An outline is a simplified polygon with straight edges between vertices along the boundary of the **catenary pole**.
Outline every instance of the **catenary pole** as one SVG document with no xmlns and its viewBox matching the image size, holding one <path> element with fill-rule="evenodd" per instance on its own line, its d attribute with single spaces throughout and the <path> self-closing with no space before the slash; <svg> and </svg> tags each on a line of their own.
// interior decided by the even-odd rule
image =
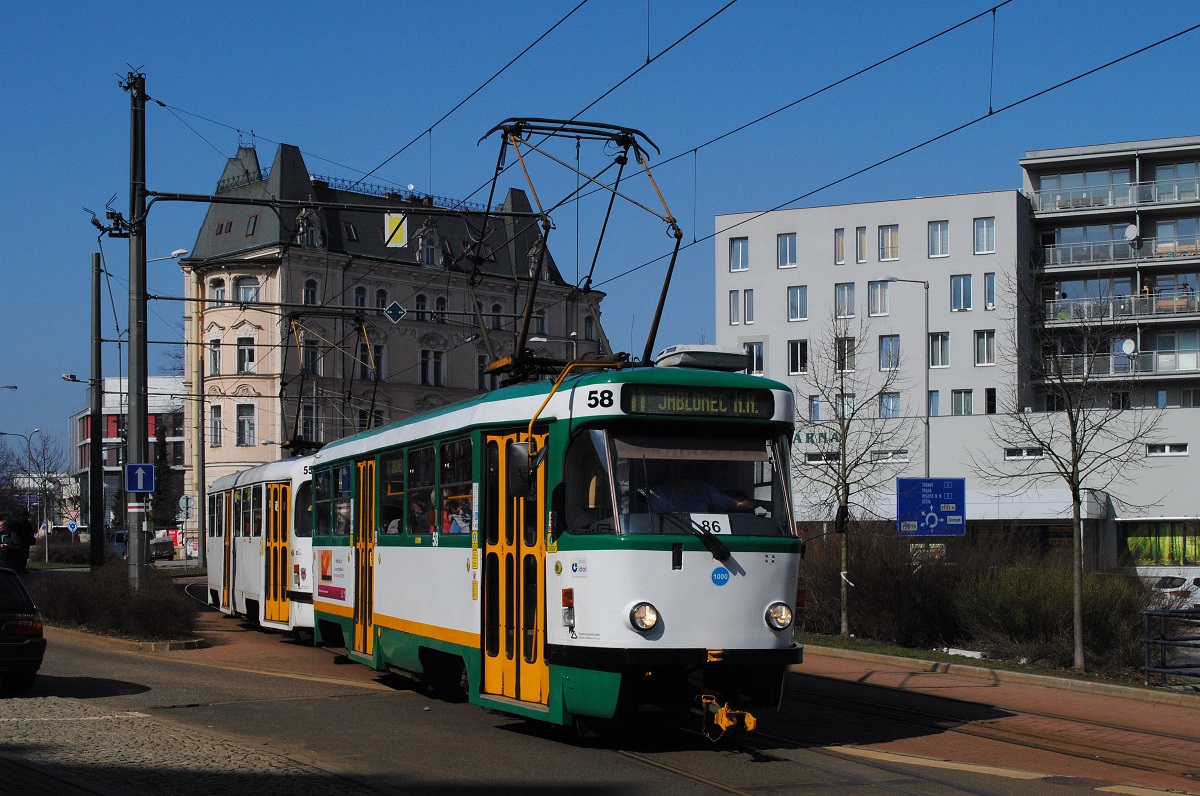
<svg viewBox="0 0 1200 796">
<path fill-rule="evenodd" d="M 130 153 L 129 322 L 129 356 L 128 375 L 129 403 L 126 430 L 126 465 L 148 463 L 148 394 L 147 371 L 146 220 L 145 124 L 146 91 L 144 74 L 129 72 L 124 87 L 130 93 L 131 107 Z M 127 543 L 130 587 L 134 592 L 140 590 L 148 577 L 146 559 L 148 553 L 147 498 L 146 493 L 128 493 L 127 519 L 129 524 Z"/>
<path fill-rule="evenodd" d="M 101 336 L 101 254 L 92 253 L 92 292 L 90 406 L 89 429 L 89 504 L 88 523 L 90 535 L 89 563 L 93 571 L 104 564 L 105 525 L 103 450 L 102 407 L 103 389 Z"/>
</svg>

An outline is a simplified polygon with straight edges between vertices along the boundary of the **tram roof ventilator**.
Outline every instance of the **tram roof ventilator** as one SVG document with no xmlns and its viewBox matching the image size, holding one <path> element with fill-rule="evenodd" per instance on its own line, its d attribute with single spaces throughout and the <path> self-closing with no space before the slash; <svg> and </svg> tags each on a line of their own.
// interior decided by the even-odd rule
<svg viewBox="0 0 1200 796">
<path fill-rule="evenodd" d="M 671 367 L 703 369 L 728 372 L 740 372 L 747 371 L 749 366 L 749 353 L 742 351 L 732 351 L 716 345 L 698 345 L 676 345 L 665 348 L 658 354 L 654 362 L 656 367 Z"/>
</svg>

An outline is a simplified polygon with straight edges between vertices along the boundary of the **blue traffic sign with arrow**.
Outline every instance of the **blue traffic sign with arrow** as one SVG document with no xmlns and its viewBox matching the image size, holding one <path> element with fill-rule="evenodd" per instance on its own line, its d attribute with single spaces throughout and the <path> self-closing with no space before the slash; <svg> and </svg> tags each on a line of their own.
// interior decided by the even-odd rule
<svg viewBox="0 0 1200 796">
<path fill-rule="evenodd" d="M 151 493 L 155 491 L 155 468 L 153 464 L 147 463 L 126 463 L 125 468 L 125 492 L 130 493 Z"/>
</svg>

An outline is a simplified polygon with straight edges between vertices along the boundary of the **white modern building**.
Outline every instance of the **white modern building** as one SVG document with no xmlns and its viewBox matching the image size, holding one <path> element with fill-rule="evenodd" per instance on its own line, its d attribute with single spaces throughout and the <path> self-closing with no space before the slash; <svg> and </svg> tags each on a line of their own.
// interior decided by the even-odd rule
<svg viewBox="0 0 1200 796">
<path fill-rule="evenodd" d="M 1026 367 L 1029 356 L 1050 358 L 1056 368 L 1084 367 L 1075 349 L 1080 325 L 1103 312 L 1111 316 L 1111 337 L 1102 356 L 1085 359 L 1089 368 L 1111 368 L 1114 407 L 1161 414 L 1141 467 L 1084 501 L 1089 557 L 1097 567 L 1135 563 L 1199 563 L 1196 529 L 1200 503 L 1190 482 L 1191 409 L 1200 397 L 1200 311 L 1191 288 L 1200 285 L 1198 165 L 1200 137 L 1032 152 L 1022 159 L 1023 189 L 717 216 L 715 248 L 717 344 L 747 350 L 752 371 L 789 383 L 797 394 L 798 430 L 794 452 L 797 475 L 834 454 L 829 420 L 853 405 L 900 429 L 865 454 L 900 477 L 966 477 L 968 527 L 1019 525 L 1037 530 L 1047 544 L 1070 544 L 1071 500 L 1062 482 L 1001 483 L 983 473 L 1041 455 L 1041 450 L 998 441 L 995 423 L 1006 412 L 1056 412 L 1041 369 Z M 856 515 L 895 518 L 895 487 L 859 497 L 852 509 Z M 829 520 L 837 504 L 797 491 L 798 514 L 802 519 Z"/>
</svg>

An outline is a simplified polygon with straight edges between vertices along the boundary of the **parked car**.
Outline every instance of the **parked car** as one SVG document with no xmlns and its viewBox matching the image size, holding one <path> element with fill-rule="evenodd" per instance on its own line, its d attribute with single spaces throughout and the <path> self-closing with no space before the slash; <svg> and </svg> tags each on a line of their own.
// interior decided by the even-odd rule
<svg viewBox="0 0 1200 796">
<path fill-rule="evenodd" d="M 150 538 L 148 556 L 149 560 L 160 559 L 170 560 L 175 558 L 175 546 L 173 540 L 168 536 Z M 128 558 L 128 532 L 124 530 L 118 530 L 111 533 L 105 547 L 114 554 L 123 559 Z"/>
<path fill-rule="evenodd" d="M 1164 607 L 1181 610 L 1200 610 L 1200 577 L 1183 573 L 1162 575 L 1152 586 L 1157 602 Z"/>
<path fill-rule="evenodd" d="M 109 533 L 105 545 L 107 550 L 122 559 L 127 558 L 128 552 L 127 548 L 128 534 L 126 530 L 117 530 Z"/>
<path fill-rule="evenodd" d="M 3 566 L 0 570 L 0 683 L 5 691 L 26 692 L 32 689 L 43 659 L 46 645 L 41 617 L 31 596 L 21 579 L 12 569 Z"/>
<path fill-rule="evenodd" d="M 175 546 L 173 540 L 168 536 L 150 538 L 149 546 L 149 560 L 157 559 L 172 560 L 175 556 Z"/>
</svg>

